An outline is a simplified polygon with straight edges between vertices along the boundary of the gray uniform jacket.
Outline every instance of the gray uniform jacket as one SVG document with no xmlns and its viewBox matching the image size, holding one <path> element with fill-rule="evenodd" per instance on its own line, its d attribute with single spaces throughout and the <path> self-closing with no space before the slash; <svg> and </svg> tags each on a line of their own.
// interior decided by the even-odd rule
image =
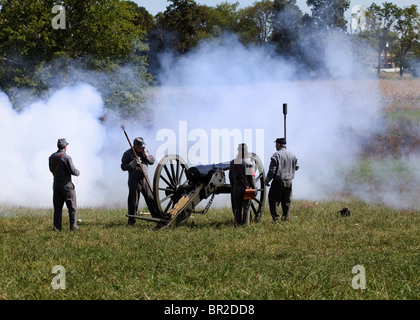
<svg viewBox="0 0 420 320">
<path fill-rule="evenodd" d="M 72 181 L 71 179 L 71 175 L 78 176 L 80 175 L 80 170 L 76 169 L 74 165 L 71 157 L 61 150 L 57 150 L 56 152 L 52 154 L 49 158 L 49 168 L 54 177 L 53 187 L 59 186 L 63 186 Z"/>
<path fill-rule="evenodd" d="M 272 155 L 269 169 L 267 176 L 267 178 L 270 182 L 271 179 L 276 180 L 289 180 L 294 179 L 295 172 L 299 167 L 296 156 L 292 153 L 283 148 L 276 152 Z"/>
<path fill-rule="evenodd" d="M 121 160 L 121 169 L 124 171 L 128 171 L 129 177 L 129 181 L 132 180 L 142 179 L 144 177 L 142 172 L 139 166 L 138 166 L 134 169 L 130 166 L 130 162 L 135 159 L 135 156 L 133 151 L 131 148 L 124 152 L 124 153 Z M 148 165 L 153 165 L 155 161 L 155 158 L 151 155 L 150 154 L 146 157 L 141 154 L 137 154 L 141 160 L 144 173 L 147 175 L 148 171 Z"/>
</svg>

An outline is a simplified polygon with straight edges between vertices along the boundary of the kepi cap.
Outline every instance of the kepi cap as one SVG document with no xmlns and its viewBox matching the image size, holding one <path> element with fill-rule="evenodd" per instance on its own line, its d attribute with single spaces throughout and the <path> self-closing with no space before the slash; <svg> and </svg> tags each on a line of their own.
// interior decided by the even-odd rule
<svg viewBox="0 0 420 320">
<path fill-rule="evenodd" d="M 135 146 L 139 146 L 140 147 L 145 145 L 144 140 L 142 137 L 138 137 L 134 139 L 134 144 Z"/>
<path fill-rule="evenodd" d="M 58 139 L 57 143 L 57 147 L 60 149 L 61 149 L 68 145 L 69 144 L 66 140 L 65 138 L 62 138 Z"/>
<path fill-rule="evenodd" d="M 284 138 L 278 138 L 273 142 L 275 142 L 279 144 L 286 145 L 286 139 Z"/>
</svg>

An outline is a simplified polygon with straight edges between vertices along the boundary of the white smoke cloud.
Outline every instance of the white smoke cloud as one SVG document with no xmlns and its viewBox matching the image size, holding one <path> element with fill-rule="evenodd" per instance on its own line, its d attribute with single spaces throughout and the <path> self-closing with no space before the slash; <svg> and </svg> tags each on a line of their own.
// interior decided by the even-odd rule
<svg viewBox="0 0 420 320">
<path fill-rule="evenodd" d="M 37 207 L 43 207 L 52 205 L 52 177 L 48 167 L 48 157 L 57 150 L 57 139 L 65 137 L 69 142 L 68 153 L 73 159 L 74 164 L 81 172 L 81 176 L 73 179 L 76 189 L 79 204 L 83 206 L 94 206 L 104 202 L 102 191 L 97 186 L 105 179 L 107 172 L 104 159 L 99 152 L 106 142 L 106 129 L 98 119 L 103 114 L 101 97 L 96 89 L 86 84 L 82 84 L 71 87 L 67 87 L 59 90 L 46 100 L 40 100 L 27 106 L 19 113 L 14 110 L 4 93 L 0 94 L 1 133 L 0 148 L 2 152 L 0 159 L 0 174 L 2 181 L 0 188 L 0 203 L 4 204 Z"/>
<path fill-rule="evenodd" d="M 261 128 L 264 133 L 264 139 L 256 141 L 255 136 L 249 141 L 241 141 L 253 145 L 249 150 L 257 151 L 267 170 L 271 155 L 275 152 L 274 143 L 275 138 L 283 136 L 283 118 L 282 107 L 283 103 L 288 103 L 287 126 L 288 149 L 298 156 L 301 167 L 296 176 L 294 193 L 297 198 L 313 198 L 322 197 L 340 188 L 345 176 L 342 171 L 353 160 L 358 156 L 359 151 L 357 139 L 377 130 L 376 123 L 380 116 L 379 91 L 376 81 L 366 80 L 348 81 L 355 73 L 357 64 L 344 48 L 349 48 L 344 38 L 339 38 L 343 43 L 337 55 L 336 45 L 326 47 L 327 65 L 343 80 L 329 81 L 292 81 L 296 67 L 283 60 L 270 57 L 267 51 L 255 49 L 245 49 L 234 39 L 229 38 L 224 44 L 209 42 L 202 45 L 195 51 L 176 63 L 169 63 L 163 79 L 167 79 L 154 103 L 156 114 L 156 129 L 164 127 L 177 131 L 179 121 L 186 121 L 191 129 L 202 128 L 209 133 L 213 129 L 252 129 L 254 133 Z M 234 157 L 237 148 L 232 142 L 230 159 Z"/>
<path fill-rule="evenodd" d="M 232 138 L 229 145 L 215 149 L 212 132 L 240 132 L 240 137 L 262 160 L 267 170 L 271 155 L 275 152 L 274 139 L 283 136 L 283 103 L 288 103 L 287 126 L 288 149 L 298 156 L 300 167 L 294 183 L 294 198 L 319 199 L 348 188 L 343 186 L 348 169 L 358 160 L 361 142 L 366 136 L 380 129 L 380 94 L 377 82 L 368 79 L 350 80 L 357 73 L 360 77 L 361 67 L 351 56 L 351 46 L 342 37 L 338 52 L 336 45 L 327 46 L 325 54 L 328 59 L 327 68 L 338 76 L 339 80 L 305 81 L 293 81 L 297 66 L 275 57 L 266 50 L 245 48 L 233 38 L 220 42 L 205 42 L 180 60 L 166 60 L 166 68 L 161 76 L 165 81 L 161 87 L 153 88 L 154 94 L 149 103 L 154 112 L 153 122 L 151 128 L 144 128 L 136 121 L 123 123 L 132 141 L 137 136 L 143 136 L 151 154 L 162 156 L 165 152 L 163 145 L 169 142 L 157 137 L 159 133 L 172 132 L 175 138 L 168 147 L 169 151 L 180 154 L 189 161 L 220 162 L 232 159 L 236 154 L 236 141 Z M 25 107 L 20 113 L 15 112 L 5 93 L 0 93 L 0 148 L 2 152 L 0 159 L 0 204 L 52 207 L 52 176 L 48 169 L 48 156 L 56 150 L 56 139 L 66 137 L 70 143 L 68 151 L 81 175 L 74 179 L 79 207 L 107 206 L 125 207 L 127 196 L 127 173 L 120 170 L 120 160 L 123 153 L 129 146 L 121 129 L 118 114 L 102 122 L 98 119 L 103 113 L 103 101 L 99 93 L 93 86 L 83 83 L 59 89 L 46 100 L 40 100 Z M 149 174 L 151 182 L 159 157 L 151 168 Z M 182 125 L 187 135 L 180 135 Z M 225 205 L 230 202 L 219 200 Z"/>
</svg>

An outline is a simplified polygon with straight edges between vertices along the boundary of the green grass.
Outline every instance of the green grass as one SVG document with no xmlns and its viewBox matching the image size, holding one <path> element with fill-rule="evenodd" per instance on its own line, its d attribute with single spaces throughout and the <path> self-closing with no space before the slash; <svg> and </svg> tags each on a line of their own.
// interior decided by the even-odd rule
<svg viewBox="0 0 420 320">
<path fill-rule="evenodd" d="M 0 208 L 0 225 L 2 249 L 1 258 L 0 299 L 198 299 L 202 300 L 213 299 L 251 300 L 280 299 L 420 299 L 420 211 L 396 210 L 381 206 L 371 206 L 359 201 L 314 203 L 302 200 L 293 202 L 291 221 L 272 225 L 268 211 L 264 212 L 262 222 L 245 227 L 234 228 L 231 209 L 210 209 L 207 215 L 195 215 L 176 229 L 153 231 L 154 223 L 139 220 L 134 227 L 126 227 L 125 210 L 79 209 L 81 233 L 68 232 L 68 218 L 64 218 L 64 227 L 62 233 L 52 232 L 52 210 L 17 208 Z M 54 265 L 62 265 L 66 271 L 66 289 L 53 290 L 51 283 L 55 275 L 51 272 Z M 352 288 L 352 267 L 362 265 L 366 271 L 366 290 Z M 336 217 L 337 211 L 348 206 L 352 213 L 348 218 Z"/>
<path fill-rule="evenodd" d="M 420 109 L 410 109 L 408 110 L 402 110 L 386 112 L 385 114 L 388 119 L 393 120 L 408 119 L 413 121 L 418 122 L 420 121 Z"/>
</svg>

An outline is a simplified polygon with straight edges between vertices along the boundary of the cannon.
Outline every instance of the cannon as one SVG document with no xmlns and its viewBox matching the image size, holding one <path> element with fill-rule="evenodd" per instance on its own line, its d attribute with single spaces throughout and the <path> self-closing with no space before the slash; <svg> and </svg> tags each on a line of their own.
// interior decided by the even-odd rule
<svg viewBox="0 0 420 320">
<path fill-rule="evenodd" d="M 162 158 L 159 162 L 156 168 L 153 181 L 153 192 L 155 204 L 158 209 L 161 213 L 161 218 L 155 218 L 143 215 L 128 215 L 126 216 L 157 223 L 156 229 L 167 228 L 174 228 L 186 220 L 194 213 L 206 214 L 216 194 L 231 194 L 231 185 L 226 182 L 226 176 L 225 171 L 229 170 L 230 162 L 224 162 L 216 164 L 201 165 L 188 168 L 187 164 L 182 157 L 173 153 Z M 254 153 L 250 153 L 249 157 L 254 167 L 257 186 L 257 196 L 252 200 L 251 207 L 251 212 L 254 216 L 254 220 L 259 220 L 264 209 L 266 187 L 264 182 L 265 178 L 265 174 L 263 165 L 259 157 Z M 209 201 L 204 210 L 196 211 L 198 203 L 210 197 Z"/>
</svg>

